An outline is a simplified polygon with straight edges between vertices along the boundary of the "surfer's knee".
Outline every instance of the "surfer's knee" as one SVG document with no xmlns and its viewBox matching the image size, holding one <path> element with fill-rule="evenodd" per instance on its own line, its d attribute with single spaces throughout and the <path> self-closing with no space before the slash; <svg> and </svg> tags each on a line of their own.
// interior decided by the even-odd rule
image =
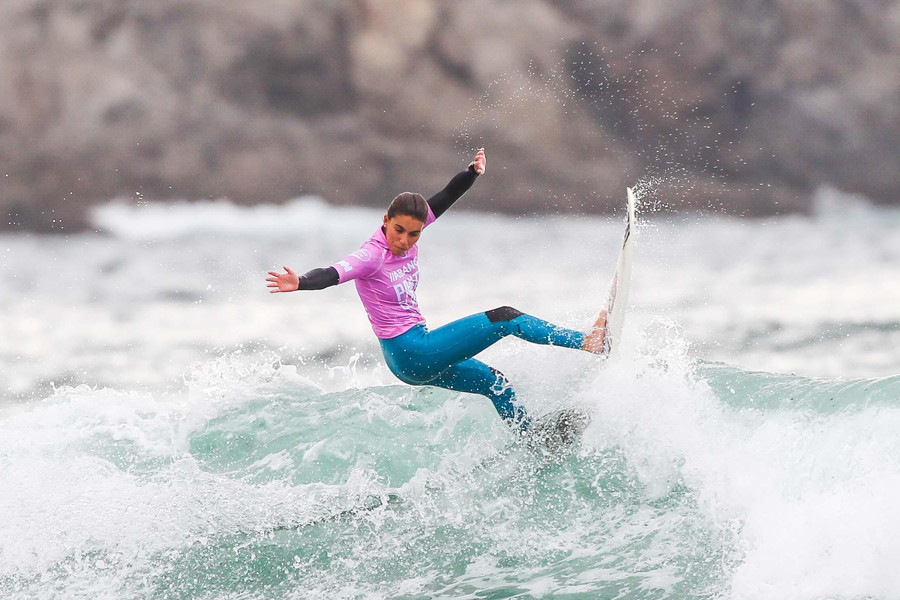
<svg viewBox="0 0 900 600">
<path fill-rule="evenodd" d="M 515 308 L 508 306 L 504 306 L 486 311 L 485 314 L 491 323 L 504 322 L 511 321 L 516 318 L 523 315 L 524 313 Z"/>
</svg>

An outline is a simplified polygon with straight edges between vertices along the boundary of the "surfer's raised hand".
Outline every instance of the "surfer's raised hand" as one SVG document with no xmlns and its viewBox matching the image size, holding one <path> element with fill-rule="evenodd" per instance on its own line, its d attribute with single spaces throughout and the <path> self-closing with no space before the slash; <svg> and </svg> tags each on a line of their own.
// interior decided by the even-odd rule
<svg viewBox="0 0 900 600">
<path fill-rule="evenodd" d="M 485 155 L 484 148 L 480 148 L 477 152 L 475 156 L 471 165 L 476 173 L 480 175 L 484 173 L 486 168 L 486 159 Z"/>
<path fill-rule="evenodd" d="M 276 271 L 268 271 L 270 277 L 266 279 L 267 285 L 270 289 L 270 293 L 287 292 L 297 291 L 299 288 L 299 277 L 288 267 L 284 265 L 285 273 L 279 273 Z"/>
</svg>

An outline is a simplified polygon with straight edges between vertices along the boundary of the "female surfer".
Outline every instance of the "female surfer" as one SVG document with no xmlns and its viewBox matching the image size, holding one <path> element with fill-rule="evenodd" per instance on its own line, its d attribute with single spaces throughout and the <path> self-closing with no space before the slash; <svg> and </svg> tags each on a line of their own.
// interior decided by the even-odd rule
<svg viewBox="0 0 900 600">
<path fill-rule="evenodd" d="M 527 430 L 531 421 L 522 406 L 517 403 L 515 393 L 504 374 L 472 357 L 506 336 L 512 335 L 533 343 L 579 349 L 599 354 L 604 352 L 606 311 L 602 311 L 593 327 L 586 333 L 560 327 L 505 306 L 468 316 L 433 330 L 428 329 L 418 309 L 416 291 L 419 276 L 417 243 L 423 231 L 452 206 L 486 169 L 486 154 L 480 149 L 466 170 L 456 174 L 445 188 L 426 201 L 421 194 L 405 192 L 394 198 L 383 218 L 383 223 L 359 249 L 331 266 L 314 269 L 300 276 L 286 266 L 284 272 L 268 271 L 267 285 L 272 293 L 322 289 L 353 280 L 390 369 L 401 381 L 413 385 L 428 385 L 486 396 L 491 400 L 500 416 L 515 429 Z"/>
</svg>

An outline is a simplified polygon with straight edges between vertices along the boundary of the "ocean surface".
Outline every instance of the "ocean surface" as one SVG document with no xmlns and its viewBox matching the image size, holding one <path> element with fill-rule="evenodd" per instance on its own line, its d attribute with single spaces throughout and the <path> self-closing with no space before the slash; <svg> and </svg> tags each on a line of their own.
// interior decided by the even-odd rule
<svg viewBox="0 0 900 600">
<path fill-rule="evenodd" d="M 421 598 L 686 599 L 900 599 L 900 212 L 822 189 L 813 215 L 747 220 L 692 214 L 640 214 L 629 310 L 621 353 L 607 361 L 573 350 L 533 346 L 509 337 L 481 356 L 508 375 L 533 415 L 578 406 L 593 419 L 578 443 L 559 455 L 538 454 L 512 436 L 483 397 L 401 384 L 387 371 L 352 285 L 307 293 L 270 295 L 264 272 L 286 264 L 301 272 L 331 263 L 357 248 L 379 226 L 381 210 L 333 207 L 311 198 L 276 207 L 239 208 L 226 203 L 106 205 L 93 214 L 99 233 L 0 236 L 0 599 L 417 599 Z M 513 218 L 465 212 L 466 198 L 425 233 L 421 242 L 419 303 L 431 326 L 505 304 L 564 325 L 584 329 L 603 305 L 623 232 L 623 218 L 570 215 Z"/>
</svg>

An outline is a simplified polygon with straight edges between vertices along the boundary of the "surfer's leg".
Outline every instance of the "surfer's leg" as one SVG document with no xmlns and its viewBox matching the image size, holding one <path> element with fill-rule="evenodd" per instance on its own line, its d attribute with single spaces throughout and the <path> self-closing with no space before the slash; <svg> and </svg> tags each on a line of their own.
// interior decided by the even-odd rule
<svg viewBox="0 0 900 600">
<path fill-rule="evenodd" d="M 452 390 L 483 395 L 490 399 L 499 415 L 512 427 L 521 430 L 526 430 L 531 422 L 523 407 L 517 404 L 515 392 L 506 377 L 499 371 L 475 359 L 468 359 L 452 366 L 427 384 Z"/>
<path fill-rule="evenodd" d="M 501 307 L 489 311 L 468 316 L 431 331 L 419 325 L 398 337 L 380 341 L 388 365 L 394 374 L 407 383 L 418 384 L 429 382 L 450 366 L 473 357 L 506 336 L 512 335 L 533 343 L 579 349 L 583 348 L 585 333 L 560 327 L 509 307 Z"/>
<path fill-rule="evenodd" d="M 422 345 L 417 350 L 432 357 L 437 362 L 442 362 L 448 365 L 463 361 L 476 355 L 506 336 L 512 335 L 532 343 L 580 349 L 584 341 L 584 333 L 554 325 L 510 307 L 502 307 L 468 316 L 428 332 L 421 339 Z"/>
<path fill-rule="evenodd" d="M 408 384 L 419 385 L 429 383 L 450 367 L 471 358 L 503 337 L 501 332 L 492 328 L 482 312 L 453 322 L 429 332 L 423 325 L 417 326 L 405 333 L 394 338 L 379 340 L 389 369 L 400 379 Z"/>
<path fill-rule="evenodd" d="M 558 346 L 577 349 L 582 349 L 584 342 L 585 334 L 571 329 L 561 327 L 522 312 L 510 306 L 505 306 L 487 311 L 484 314 L 491 323 L 493 327 L 499 330 L 503 336 L 512 335 L 529 342 L 538 344 Z"/>
<path fill-rule="evenodd" d="M 533 343 L 554 345 L 580 349 L 597 354 L 607 353 L 606 338 L 606 331 L 607 311 L 603 309 L 589 332 L 583 333 L 560 327 L 521 312 L 514 308 L 505 306 L 485 312 L 488 319 L 503 326 L 507 335 L 511 334 Z"/>
</svg>

